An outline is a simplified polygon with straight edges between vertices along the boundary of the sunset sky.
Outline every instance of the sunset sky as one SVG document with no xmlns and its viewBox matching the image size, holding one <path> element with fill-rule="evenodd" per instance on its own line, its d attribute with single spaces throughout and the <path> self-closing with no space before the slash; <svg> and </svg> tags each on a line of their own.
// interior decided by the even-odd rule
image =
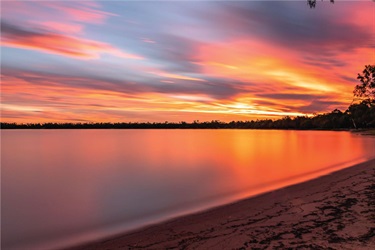
<svg viewBox="0 0 375 250">
<path fill-rule="evenodd" d="M 352 89 L 359 83 L 356 77 L 366 64 L 373 64 L 375 60 L 375 3 L 371 1 L 335 1 L 334 5 L 327 1 L 318 1 L 316 9 L 310 9 L 305 1 L 205 1 L 1 1 L 1 122 L 165 122 L 219 120 L 223 121 L 271 118 L 329 112 L 336 108 L 344 111 L 352 101 Z"/>
</svg>

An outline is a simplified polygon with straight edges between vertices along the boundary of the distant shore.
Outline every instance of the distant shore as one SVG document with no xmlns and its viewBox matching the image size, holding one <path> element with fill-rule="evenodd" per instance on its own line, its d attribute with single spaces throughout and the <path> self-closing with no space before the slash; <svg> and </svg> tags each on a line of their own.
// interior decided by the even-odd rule
<svg viewBox="0 0 375 250">
<path fill-rule="evenodd" d="M 182 217 L 103 240 L 76 247 L 68 248 L 72 250 L 98 249 L 251 249 L 256 248 L 263 249 L 267 248 L 274 249 L 292 248 L 321 249 L 330 247 L 334 249 L 373 249 L 375 242 L 375 159 L 308 181 L 227 205 L 215 208 L 207 211 Z"/>
<path fill-rule="evenodd" d="M 201 121 L 187 122 L 183 121 L 179 122 L 119 122 L 113 123 L 109 122 L 99 123 L 93 123 L 89 122 L 85 123 L 59 123 L 55 122 L 43 123 L 18 123 L 0 122 L 0 129 L 265 129 L 298 130 L 336 130 L 340 131 L 353 130 L 364 130 L 375 129 L 375 124 L 370 123 L 359 123 L 354 126 L 354 123 L 350 122 L 349 118 L 342 120 L 346 122 L 337 122 L 338 117 L 335 117 L 339 114 L 318 115 L 313 117 L 293 117 L 295 118 L 286 117 L 282 119 L 274 120 L 269 119 L 263 120 L 236 121 L 224 122 L 218 120 L 199 122 Z"/>
</svg>

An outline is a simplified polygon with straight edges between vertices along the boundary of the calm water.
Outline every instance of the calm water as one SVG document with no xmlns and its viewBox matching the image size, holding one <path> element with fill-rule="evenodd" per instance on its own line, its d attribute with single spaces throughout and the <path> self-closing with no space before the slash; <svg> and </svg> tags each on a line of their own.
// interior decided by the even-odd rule
<svg viewBox="0 0 375 250">
<path fill-rule="evenodd" d="M 318 176 L 375 157 L 375 138 L 356 135 L 346 132 L 286 131 L 242 130 L 4 130 L 1 133 L 1 197 L 2 249 L 30 249 L 55 248 L 110 235 L 168 218 L 222 204 Z"/>
</svg>

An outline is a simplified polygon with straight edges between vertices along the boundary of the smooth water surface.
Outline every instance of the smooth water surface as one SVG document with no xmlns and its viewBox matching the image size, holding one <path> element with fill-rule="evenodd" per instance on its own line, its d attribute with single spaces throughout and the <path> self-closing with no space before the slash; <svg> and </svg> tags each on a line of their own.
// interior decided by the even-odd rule
<svg viewBox="0 0 375 250">
<path fill-rule="evenodd" d="M 358 135 L 346 132 L 245 130 L 1 130 L 1 169 L 2 173 L 1 196 L 2 249 L 38 249 L 59 247 L 99 238 L 179 215 L 226 203 L 294 183 L 306 180 L 375 157 L 375 138 Z"/>
</svg>

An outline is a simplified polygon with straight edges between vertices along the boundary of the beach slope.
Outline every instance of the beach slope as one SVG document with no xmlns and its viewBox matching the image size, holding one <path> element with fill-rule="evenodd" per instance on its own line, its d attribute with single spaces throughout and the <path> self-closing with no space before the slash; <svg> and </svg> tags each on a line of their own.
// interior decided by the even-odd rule
<svg viewBox="0 0 375 250">
<path fill-rule="evenodd" d="M 291 186 L 234 203 L 199 213 L 178 218 L 109 239 L 70 249 L 184 249 L 282 249 L 286 248 L 319 249 L 375 249 L 375 159 L 370 161 L 323 176 L 313 180 Z"/>
</svg>

